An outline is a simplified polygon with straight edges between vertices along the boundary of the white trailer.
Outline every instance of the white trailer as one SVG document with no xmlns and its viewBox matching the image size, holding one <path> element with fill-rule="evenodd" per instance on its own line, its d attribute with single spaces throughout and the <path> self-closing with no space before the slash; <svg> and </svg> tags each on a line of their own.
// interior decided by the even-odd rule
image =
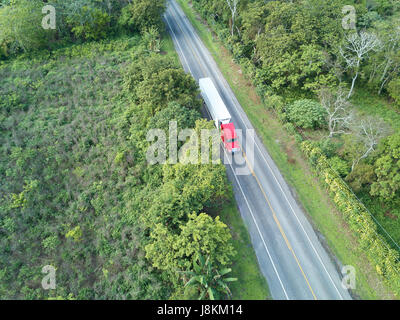
<svg viewBox="0 0 400 320">
<path fill-rule="evenodd" d="M 214 121 L 217 128 L 220 129 L 220 124 L 227 124 L 231 122 L 231 116 L 219 94 L 211 78 L 199 78 L 199 83 L 201 94 Z"/>
</svg>

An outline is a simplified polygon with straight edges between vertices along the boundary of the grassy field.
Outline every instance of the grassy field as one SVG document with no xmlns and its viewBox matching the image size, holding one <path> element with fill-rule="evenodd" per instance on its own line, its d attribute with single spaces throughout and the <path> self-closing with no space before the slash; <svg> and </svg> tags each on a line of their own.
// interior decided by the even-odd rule
<svg viewBox="0 0 400 320">
<path fill-rule="evenodd" d="M 230 286 L 234 300 L 258 300 L 271 299 L 267 283 L 259 268 L 258 262 L 247 230 L 237 208 L 232 194 L 230 203 L 226 204 L 217 214 L 221 216 L 221 220 L 227 225 L 231 231 L 234 246 L 237 252 L 237 256 L 233 262 L 231 276 L 238 278 L 238 282 L 233 282 Z M 171 37 L 164 35 L 163 46 L 163 50 L 179 64 L 179 58 L 175 51 Z"/>
<path fill-rule="evenodd" d="M 400 130 L 400 109 L 396 107 L 388 101 L 387 97 L 381 96 L 377 94 L 371 94 L 370 90 L 365 88 L 357 87 L 354 95 L 351 99 L 352 102 L 362 114 L 373 115 L 381 118 L 391 125 L 392 129 L 396 131 Z"/>
<path fill-rule="evenodd" d="M 214 38 L 212 33 L 192 9 L 188 0 L 178 0 L 189 19 L 198 31 L 199 35 L 212 54 L 239 101 L 266 147 L 288 183 L 295 189 L 299 201 L 308 213 L 314 226 L 322 235 L 331 252 L 336 256 L 343 265 L 353 265 L 357 271 L 356 280 L 358 284 L 353 296 L 363 299 L 390 299 L 394 297 L 383 284 L 359 247 L 356 240 L 340 215 L 334 207 L 326 192 L 320 185 L 319 181 L 314 178 L 307 163 L 293 138 L 283 129 L 275 114 L 266 109 L 258 97 L 254 88 L 249 81 L 245 79 L 239 66 L 234 63 L 232 57 L 219 40 Z"/>
</svg>

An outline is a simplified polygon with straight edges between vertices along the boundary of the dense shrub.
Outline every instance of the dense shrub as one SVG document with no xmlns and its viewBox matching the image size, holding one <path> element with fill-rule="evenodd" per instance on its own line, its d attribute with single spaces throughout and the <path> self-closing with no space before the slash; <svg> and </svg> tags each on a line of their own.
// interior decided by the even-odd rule
<svg viewBox="0 0 400 320">
<path fill-rule="evenodd" d="M 50 30 L 44 30 L 42 27 L 42 12 L 43 2 L 38 0 L 18 0 L 9 5 L 0 7 L 0 56 L 7 56 L 10 54 L 14 54 L 20 51 L 29 51 L 46 47 L 49 39 L 54 32 Z"/>
<path fill-rule="evenodd" d="M 400 194 L 400 133 L 387 137 L 379 149 L 376 162 L 374 163 L 374 167 L 377 179 L 371 186 L 371 195 L 377 196 L 386 201 L 398 201 Z"/>
<path fill-rule="evenodd" d="M 350 186 L 354 192 L 360 192 L 364 190 L 368 191 L 369 193 L 369 188 L 372 182 L 376 180 L 376 176 L 374 172 L 374 168 L 372 165 L 365 163 L 360 163 L 359 165 L 355 167 L 353 171 L 347 176 L 345 180 L 349 183 Z"/>
<path fill-rule="evenodd" d="M 166 6 L 165 4 L 165 0 L 156 1 L 152 0 L 132 0 L 129 5 L 123 8 L 120 17 L 118 21 L 121 26 L 129 28 L 132 31 L 142 31 L 151 27 L 154 26 L 160 29 L 163 25 L 162 18 L 162 14 L 164 11 Z"/>
<path fill-rule="evenodd" d="M 332 169 L 338 173 L 342 178 L 346 177 L 349 173 L 350 172 L 350 168 L 347 162 L 339 157 L 337 156 L 335 156 L 327 160 Z"/>
<path fill-rule="evenodd" d="M 396 104 L 400 107 L 400 78 L 398 78 L 391 81 L 388 86 L 388 92 L 391 97 L 395 100 Z"/>
<path fill-rule="evenodd" d="M 109 29 L 110 17 L 107 13 L 98 8 L 93 7 L 89 6 L 83 6 L 77 10 L 77 11 L 70 15 L 66 18 L 66 22 L 71 31 L 76 38 L 84 40 L 97 40 L 103 38 L 107 35 L 107 30 Z"/>
<path fill-rule="evenodd" d="M 124 74 L 124 80 L 123 85 L 126 91 L 132 94 L 134 101 L 143 105 L 149 113 L 153 115 L 155 111 L 160 110 L 168 105 L 168 103 L 175 101 L 183 106 L 196 109 L 200 108 L 200 102 L 193 93 L 198 91 L 198 87 L 192 76 L 185 73 L 182 69 L 177 67 L 170 59 L 162 56 L 153 54 L 149 59 L 136 61 L 127 68 Z"/>
<path fill-rule="evenodd" d="M 326 113 L 324 109 L 319 103 L 312 100 L 306 99 L 302 99 L 304 100 L 299 100 L 291 104 L 286 107 L 286 112 L 288 120 L 297 126 L 306 129 L 315 129 L 323 127 L 326 123 L 325 117 Z"/>
<path fill-rule="evenodd" d="M 318 146 L 321 150 L 324 155 L 328 158 L 330 158 L 334 156 L 336 154 L 337 146 L 329 137 L 318 142 Z"/>
</svg>

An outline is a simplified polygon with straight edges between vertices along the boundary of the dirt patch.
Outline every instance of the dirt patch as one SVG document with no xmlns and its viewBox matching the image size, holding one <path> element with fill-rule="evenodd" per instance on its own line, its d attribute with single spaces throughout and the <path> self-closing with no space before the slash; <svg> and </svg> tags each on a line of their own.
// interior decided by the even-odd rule
<svg viewBox="0 0 400 320">
<path fill-rule="evenodd" d="M 393 214 L 389 211 L 386 211 L 384 215 L 392 220 L 397 220 L 398 218 L 397 216 Z"/>
</svg>

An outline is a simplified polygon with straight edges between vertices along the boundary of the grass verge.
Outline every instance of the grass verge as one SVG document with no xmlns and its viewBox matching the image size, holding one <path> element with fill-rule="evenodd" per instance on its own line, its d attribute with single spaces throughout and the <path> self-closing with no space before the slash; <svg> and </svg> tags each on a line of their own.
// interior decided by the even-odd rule
<svg viewBox="0 0 400 320">
<path fill-rule="evenodd" d="M 230 287 L 234 300 L 258 300 L 271 299 L 268 287 L 267 281 L 261 273 L 255 253 L 246 227 L 236 206 L 235 200 L 232 195 L 232 200 L 230 204 L 224 206 L 219 213 L 223 222 L 230 228 L 233 240 L 233 244 L 237 252 L 237 254 L 233 262 L 232 269 L 232 277 L 238 278 L 238 281 L 230 284 Z"/>
<path fill-rule="evenodd" d="M 197 31 L 200 37 L 213 56 L 221 71 L 233 90 L 237 98 L 269 152 L 275 162 L 288 183 L 296 190 L 294 194 L 310 217 L 310 221 L 321 236 L 323 242 L 331 253 L 333 259 L 338 259 L 342 264 L 355 266 L 356 272 L 356 288 L 353 293 L 355 297 L 363 299 L 390 299 L 394 297 L 378 276 L 359 246 L 355 237 L 330 200 L 326 191 L 314 177 L 307 163 L 293 138 L 283 129 L 275 114 L 266 109 L 257 95 L 255 89 L 251 84 L 242 74 L 240 67 L 234 63 L 231 55 L 219 40 L 214 38 L 213 34 L 197 15 L 189 4 L 189 0 L 177 0 L 185 13 Z"/>
</svg>

